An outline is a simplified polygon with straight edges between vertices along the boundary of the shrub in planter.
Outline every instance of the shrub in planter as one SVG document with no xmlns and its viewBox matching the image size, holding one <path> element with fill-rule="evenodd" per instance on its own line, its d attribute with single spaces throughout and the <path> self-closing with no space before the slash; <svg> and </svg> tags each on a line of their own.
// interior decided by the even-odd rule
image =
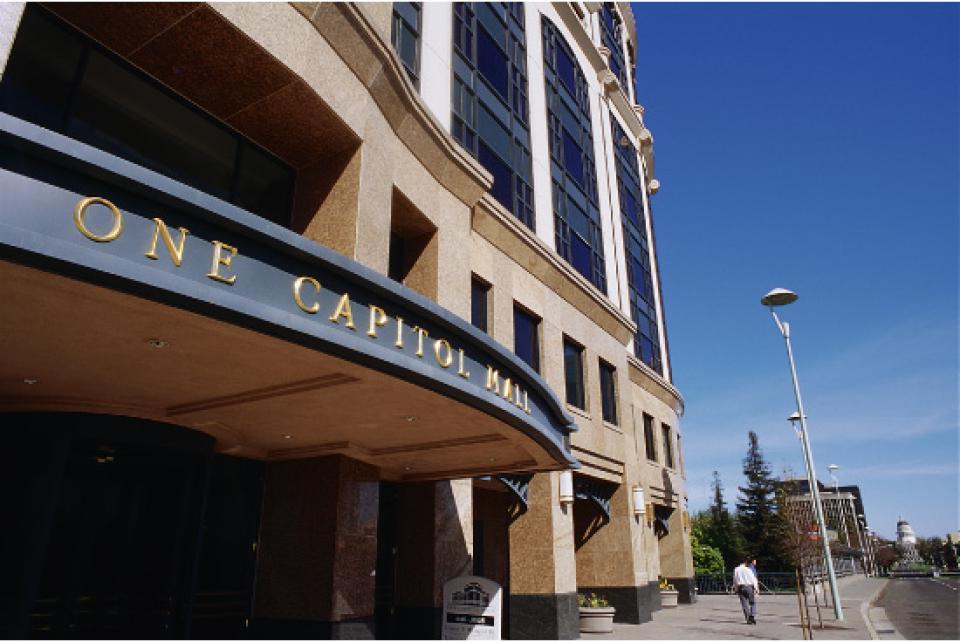
<svg viewBox="0 0 960 642">
<path fill-rule="evenodd" d="M 580 633 L 608 633 L 613 631 L 613 619 L 615 612 L 615 608 L 610 606 L 607 599 L 594 593 L 586 594 L 578 594 Z"/>
<path fill-rule="evenodd" d="M 674 585 L 667 583 L 666 578 L 661 578 L 660 585 L 661 607 L 678 607 L 678 596 L 679 592 L 675 589 Z"/>
</svg>

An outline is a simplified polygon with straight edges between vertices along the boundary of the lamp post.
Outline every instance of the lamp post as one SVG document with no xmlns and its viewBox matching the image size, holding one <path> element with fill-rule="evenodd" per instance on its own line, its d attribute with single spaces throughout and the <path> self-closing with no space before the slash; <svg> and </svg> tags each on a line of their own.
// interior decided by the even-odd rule
<svg viewBox="0 0 960 642">
<path fill-rule="evenodd" d="M 774 308 L 795 302 L 799 297 L 795 292 L 776 287 L 761 298 L 761 303 L 769 308 L 777 327 L 784 339 L 793 383 L 800 429 L 800 438 L 803 450 L 808 477 L 822 544 L 824 560 L 827 569 L 836 620 L 843 621 L 844 617 L 829 545 L 821 500 L 814 473 L 815 469 L 806 426 L 806 416 L 803 409 L 801 395 L 791 346 L 789 324 L 780 320 Z"/>
<path fill-rule="evenodd" d="M 835 498 L 837 502 L 839 517 L 843 530 L 847 546 L 851 548 L 850 536 L 847 521 L 845 506 L 845 502 L 841 500 L 839 493 L 838 479 L 834 472 L 840 468 L 835 464 L 830 464 L 827 468 L 834 485 Z M 851 509 L 851 517 L 853 512 Z"/>
</svg>

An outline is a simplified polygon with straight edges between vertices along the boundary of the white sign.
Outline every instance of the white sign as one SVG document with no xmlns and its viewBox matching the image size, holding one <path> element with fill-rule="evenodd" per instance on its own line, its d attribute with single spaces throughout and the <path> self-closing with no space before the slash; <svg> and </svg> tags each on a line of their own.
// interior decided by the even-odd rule
<svg viewBox="0 0 960 642">
<path fill-rule="evenodd" d="M 442 640 L 501 640 L 502 592 L 500 585 L 483 577 L 473 576 L 462 576 L 444 583 L 443 601 Z"/>
</svg>

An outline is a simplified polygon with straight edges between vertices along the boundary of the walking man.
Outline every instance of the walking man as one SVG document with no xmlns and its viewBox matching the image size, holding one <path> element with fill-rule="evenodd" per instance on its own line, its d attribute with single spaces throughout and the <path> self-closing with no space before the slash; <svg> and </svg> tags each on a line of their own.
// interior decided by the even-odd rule
<svg viewBox="0 0 960 642">
<path fill-rule="evenodd" d="M 748 624 L 756 624 L 756 596 L 759 591 L 758 579 L 756 575 L 749 565 L 751 560 L 747 558 L 739 566 L 735 568 L 733 576 L 733 586 L 740 600 L 745 619 Z"/>
</svg>

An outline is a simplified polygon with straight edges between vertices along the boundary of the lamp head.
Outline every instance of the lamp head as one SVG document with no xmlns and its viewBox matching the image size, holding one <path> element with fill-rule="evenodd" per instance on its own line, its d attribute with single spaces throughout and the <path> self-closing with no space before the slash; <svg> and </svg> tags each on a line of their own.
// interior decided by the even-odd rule
<svg viewBox="0 0 960 642">
<path fill-rule="evenodd" d="M 827 467 L 830 474 L 833 474 L 838 468 L 839 470 L 839 466 L 835 464 L 831 464 Z"/>
<path fill-rule="evenodd" d="M 787 419 L 787 420 L 793 424 L 794 424 L 800 420 L 800 416 L 799 412 L 796 411 L 790 415 Z"/>
<path fill-rule="evenodd" d="M 770 307 L 786 305 L 792 303 L 798 299 L 798 295 L 795 293 L 789 290 L 781 288 L 775 288 L 762 297 L 761 300 L 762 305 Z"/>
</svg>

